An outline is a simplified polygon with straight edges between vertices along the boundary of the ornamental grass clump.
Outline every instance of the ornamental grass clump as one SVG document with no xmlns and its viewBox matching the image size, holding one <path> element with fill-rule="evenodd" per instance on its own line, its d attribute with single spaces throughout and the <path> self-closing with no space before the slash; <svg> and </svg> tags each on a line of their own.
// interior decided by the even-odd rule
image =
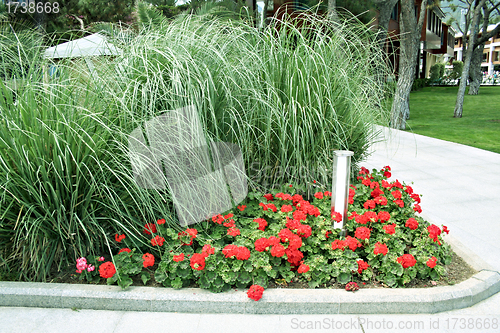
<svg viewBox="0 0 500 333">
<path fill-rule="evenodd" d="M 124 52 L 115 57 L 60 59 L 57 63 L 44 57 L 39 42 L 32 44 L 9 36 L 8 41 L 22 41 L 0 56 L 0 69 L 5 78 L 0 85 L 0 272 L 16 273 L 16 279 L 30 281 L 46 281 L 77 259 L 116 253 L 119 249 L 112 235 L 126 234 L 127 246 L 160 256 L 159 248 L 174 246 L 179 239 L 170 237 L 180 232 L 171 194 L 168 190 L 149 190 L 139 187 L 134 179 L 128 153 L 128 140 L 132 131 L 143 126 L 145 122 L 176 108 L 195 105 L 199 113 L 205 139 L 233 143 L 241 148 L 250 185 L 263 191 L 291 181 L 311 191 L 310 179 L 317 179 L 319 184 L 329 184 L 333 152 L 336 148 L 355 151 L 354 162 L 364 158 L 375 133 L 372 124 L 386 122 L 386 111 L 381 108 L 383 95 L 374 82 L 374 63 L 385 63 L 371 29 L 355 21 L 335 23 L 313 15 L 295 19 L 274 20 L 262 31 L 244 22 L 207 16 L 185 15 L 125 34 L 117 33 L 109 39 Z M 242 285 L 253 278 L 243 252 L 228 258 L 220 258 L 221 246 L 213 243 L 217 251 L 205 258 L 205 269 L 192 271 L 186 251 L 184 261 L 170 261 L 160 262 L 159 281 L 167 268 L 173 270 L 164 281 L 177 287 L 194 277 L 216 292 L 239 280 Z M 300 263 L 299 242 L 315 231 L 302 226 L 289 241 L 272 248 L 272 252 L 263 252 L 258 276 L 263 280 L 275 272 L 272 268 L 286 256 L 295 264 Z M 223 230 L 228 240 L 249 239 L 248 231 L 236 225 Z M 297 208 L 289 201 L 284 208 L 268 202 L 266 213 L 290 215 Z M 206 274 L 207 269 L 218 265 L 222 259 L 234 272 L 226 276 Z M 160 216 L 167 221 L 156 230 L 150 224 Z M 237 245 L 250 249 L 255 245 L 249 240 Z M 259 224 L 265 231 L 270 229 L 270 220 Z M 183 244 L 189 244 L 192 236 L 182 235 Z M 197 256 L 196 268 L 203 267 L 203 260 Z M 213 232 L 207 224 L 199 232 Z M 251 197 L 246 209 L 255 212 L 256 207 L 251 207 Z M 132 256 L 131 263 L 137 264 L 140 260 Z M 238 269 L 248 270 L 241 277 Z M 0 29 L 5 34 L 12 30 Z"/>
<path fill-rule="evenodd" d="M 404 287 L 415 279 L 436 281 L 446 274 L 445 266 L 451 262 L 450 247 L 442 241 L 442 233 L 449 232 L 445 225 L 441 228 L 424 220 L 418 215 L 421 211 L 419 195 L 413 192 L 412 187 L 397 180 L 389 181 L 390 170 L 388 166 L 379 171 L 362 168 L 357 178 L 359 183 L 351 185 L 345 238 L 340 236 L 340 230 L 332 228 L 333 220 L 339 218 L 340 213 L 330 210 L 331 192 L 318 189 L 311 201 L 307 200 L 296 185 L 287 185 L 267 193 L 251 192 L 243 205 L 224 214 L 220 214 L 180 232 L 157 220 L 153 233 L 147 235 L 152 239 L 161 236 L 166 241 L 153 252 L 158 258 L 158 265 L 154 267 L 154 279 L 165 287 L 180 288 L 195 284 L 202 288 L 215 292 L 227 291 L 232 287 L 245 288 L 252 286 L 248 292 L 249 297 L 257 301 L 263 295 L 257 291 L 267 288 L 271 282 L 289 283 L 293 281 L 300 281 L 308 284 L 310 288 L 324 287 L 336 282 L 345 286 L 346 290 L 356 290 L 356 281 L 375 281 L 391 287 Z M 123 287 L 129 286 L 121 282 L 130 270 L 107 280 L 109 284 L 116 282 Z M 121 246 L 127 246 L 126 238 L 121 241 Z M 136 267 L 142 269 L 141 262 L 137 260 Z M 232 230 L 238 230 L 237 235 L 233 234 Z M 374 207 L 370 201 L 378 202 Z M 117 272 L 121 271 L 118 263 Z"/>
</svg>

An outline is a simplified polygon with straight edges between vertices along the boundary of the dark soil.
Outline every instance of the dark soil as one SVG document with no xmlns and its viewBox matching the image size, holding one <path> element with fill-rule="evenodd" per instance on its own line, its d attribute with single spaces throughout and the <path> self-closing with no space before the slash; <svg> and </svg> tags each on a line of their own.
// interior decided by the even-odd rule
<svg viewBox="0 0 500 333">
<path fill-rule="evenodd" d="M 438 286 L 454 285 L 468 279 L 477 272 L 471 267 L 459 256 L 452 252 L 452 262 L 446 266 L 447 274 L 437 281 L 423 280 L 415 279 L 406 285 L 406 288 L 428 288 Z M 55 283 L 88 284 L 86 281 L 79 280 L 79 275 L 72 272 L 61 273 L 50 282 Z M 294 281 L 287 283 L 283 280 L 278 280 L 269 283 L 268 288 L 286 288 L 305 289 L 310 288 L 306 282 Z M 360 288 L 391 288 L 384 284 L 376 281 L 364 281 L 358 280 L 357 283 Z M 156 268 L 156 263 L 151 270 L 151 278 L 145 286 L 149 287 L 162 287 L 162 285 L 156 282 L 153 275 Z M 338 289 L 344 289 L 345 285 L 334 282 L 322 285 L 319 288 Z M 132 277 L 134 282 L 133 286 L 144 286 L 139 276 Z M 99 285 L 106 285 L 105 279 L 100 279 Z M 195 283 L 189 287 L 197 287 Z"/>
</svg>

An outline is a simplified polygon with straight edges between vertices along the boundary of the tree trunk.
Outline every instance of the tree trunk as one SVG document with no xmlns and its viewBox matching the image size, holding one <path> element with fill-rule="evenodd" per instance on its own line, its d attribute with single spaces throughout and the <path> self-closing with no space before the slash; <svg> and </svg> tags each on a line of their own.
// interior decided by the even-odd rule
<svg viewBox="0 0 500 333">
<path fill-rule="evenodd" d="M 481 68 L 482 58 L 484 48 L 484 44 L 482 44 L 473 51 L 470 68 L 470 85 L 468 95 L 478 95 L 480 86 L 483 77 Z"/>
<path fill-rule="evenodd" d="M 427 0 L 423 0 L 421 5 L 418 23 L 415 16 L 414 0 L 401 0 L 401 10 L 400 29 L 401 33 L 400 40 L 400 53 L 399 74 L 397 84 L 396 92 L 391 110 L 391 127 L 398 129 L 406 129 L 406 119 L 409 119 L 410 113 L 409 102 L 409 98 L 416 71 L 418 50 L 419 50 L 421 33 L 427 5 Z"/>
<path fill-rule="evenodd" d="M 383 54 L 385 54 L 385 50 L 388 34 L 388 29 L 391 15 L 392 11 L 398 0 L 375 0 L 375 3 L 379 3 L 378 29 L 377 34 L 377 39 L 379 47 Z M 375 64 L 376 68 L 375 81 L 377 86 L 383 89 L 385 82 L 385 72 L 381 65 L 383 65 L 378 63 Z"/>
<path fill-rule="evenodd" d="M 471 60 L 472 56 L 477 33 L 477 28 L 479 21 L 479 15 L 481 7 L 483 6 L 486 0 L 482 0 L 474 9 L 474 13 L 471 24 L 471 30 L 470 37 L 468 43 L 466 57 L 465 55 L 463 70 L 460 82 L 454 113 L 455 118 L 462 118 L 464 97 L 471 64 Z"/>
<path fill-rule="evenodd" d="M 336 0 L 328 0 L 328 17 L 330 20 L 338 22 L 338 16 L 336 8 Z"/>
</svg>

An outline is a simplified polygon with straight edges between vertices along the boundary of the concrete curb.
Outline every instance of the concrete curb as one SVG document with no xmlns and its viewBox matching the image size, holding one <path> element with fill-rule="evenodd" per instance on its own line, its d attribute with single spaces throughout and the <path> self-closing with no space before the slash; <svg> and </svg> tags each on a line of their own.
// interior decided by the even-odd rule
<svg viewBox="0 0 500 333">
<path fill-rule="evenodd" d="M 470 307 L 500 291 L 500 273 L 482 265 L 476 261 L 474 267 L 482 269 L 471 278 L 456 285 L 430 288 L 412 289 L 362 289 L 354 293 L 336 289 L 267 289 L 260 301 L 256 302 L 248 298 L 244 290 L 231 290 L 227 292 L 216 294 L 200 289 L 185 289 L 177 290 L 169 288 L 131 287 L 124 291 L 118 286 L 37 283 L 15 282 L 0 282 L 0 306 L 19 307 L 70 308 L 102 310 L 198 313 L 271 314 L 428 314 Z M 463 259 L 472 265 L 475 258 L 466 256 Z M 457 240 L 451 238 L 447 241 L 452 243 Z"/>
</svg>

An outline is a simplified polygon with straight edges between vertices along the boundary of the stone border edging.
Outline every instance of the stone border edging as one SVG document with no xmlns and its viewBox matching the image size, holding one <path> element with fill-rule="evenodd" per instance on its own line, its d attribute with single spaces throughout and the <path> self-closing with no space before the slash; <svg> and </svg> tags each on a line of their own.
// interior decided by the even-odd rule
<svg viewBox="0 0 500 333">
<path fill-rule="evenodd" d="M 491 296 L 500 291 L 500 273 L 491 269 L 486 263 L 473 256 L 464 256 L 464 260 L 480 271 L 469 279 L 453 286 L 443 286 L 430 288 L 394 289 L 362 289 L 354 294 L 341 289 L 267 289 L 260 301 L 256 302 L 248 298 L 245 291 L 232 289 L 226 292 L 217 294 L 201 289 L 181 289 L 142 287 L 131 287 L 124 291 L 118 286 L 43 283 L 11 282 L 0 281 L 0 306 L 21 307 L 68 308 L 103 310 L 198 313 L 269 314 L 429 314 L 469 307 Z M 454 249 L 462 246 L 454 239 L 449 237 L 448 242 Z M 461 254 L 468 253 L 462 249 Z"/>
</svg>

